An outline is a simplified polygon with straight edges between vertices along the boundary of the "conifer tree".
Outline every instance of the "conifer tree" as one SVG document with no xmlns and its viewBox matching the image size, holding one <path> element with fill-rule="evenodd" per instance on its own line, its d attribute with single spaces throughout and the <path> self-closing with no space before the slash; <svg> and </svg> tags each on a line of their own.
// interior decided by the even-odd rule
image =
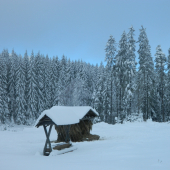
<svg viewBox="0 0 170 170">
<path fill-rule="evenodd" d="M 97 77 L 98 81 L 95 90 L 94 88 L 93 97 L 94 103 L 94 107 L 98 112 L 100 116 L 102 122 L 103 120 L 104 122 L 103 106 L 104 106 L 103 103 L 103 99 L 104 83 L 104 67 L 102 62 L 99 67 L 99 69 Z"/>
<path fill-rule="evenodd" d="M 20 55 L 18 62 L 17 74 L 16 83 L 16 104 L 17 102 L 16 109 L 15 122 L 18 124 L 26 124 L 26 115 L 25 104 L 26 106 L 25 97 L 25 88 L 24 73 L 22 57 Z"/>
<path fill-rule="evenodd" d="M 166 108 L 167 106 L 167 118 L 168 116 L 167 120 L 170 120 L 170 49 L 169 47 L 168 54 L 167 63 L 167 67 L 168 73 L 167 74 L 167 78 L 166 83 L 167 81 L 166 85 L 167 83 L 167 89 L 166 87 L 167 91 L 166 89 L 167 98 L 166 96 L 167 103 Z"/>
<path fill-rule="evenodd" d="M 42 57 L 42 74 L 43 82 L 42 80 L 43 85 L 42 90 L 43 95 L 44 107 L 43 105 L 44 109 L 48 109 L 52 108 L 50 107 L 51 103 L 50 102 L 52 101 L 50 101 L 52 93 L 51 95 L 50 91 L 51 83 L 50 74 L 51 70 L 49 69 L 51 69 L 50 62 L 48 55 L 45 56 L 47 57 Z"/>
<path fill-rule="evenodd" d="M 51 84 L 50 91 L 51 97 L 50 101 L 51 105 L 50 107 L 57 105 L 58 105 L 59 97 L 59 90 L 58 83 L 60 75 L 60 63 L 58 57 L 53 57 L 53 58 L 50 63 L 50 68 L 51 66 L 50 73 Z"/>
<path fill-rule="evenodd" d="M 37 104 L 36 95 L 37 94 L 36 89 L 36 75 L 35 77 L 36 71 L 35 73 L 36 69 L 35 60 L 33 50 L 30 57 L 30 64 L 29 79 L 29 87 L 28 96 L 27 111 L 29 114 L 29 118 L 27 118 L 31 121 L 35 120 L 37 117 L 37 112 L 36 108 Z"/>
<path fill-rule="evenodd" d="M 8 54 L 9 53 L 5 50 L 3 50 L 2 54 L 0 56 L 0 122 L 4 124 L 10 122 L 10 118 L 8 106 L 8 95 L 7 86 L 8 88 L 7 79 L 7 62 L 6 57 Z"/>
<path fill-rule="evenodd" d="M 28 106 L 28 99 L 29 85 L 30 81 L 29 80 L 30 76 L 29 78 L 30 72 L 30 63 L 29 58 L 27 52 L 27 50 L 24 55 L 24 58 L 20 60 L 23 60 L 23 69 L 24 77 L 25 91 L 24 98 L 25 96 L 25 107 L 26 115 L 27 119 L 29 117 Z"/>
<path fill-rule="evenodd" d="M 57 104 L 61 105 L 65 105 L 64 96 L 64 92 L 66 84 L 66 75 L 65 77 L 66 73 L 66 69 L 67 59 L 63 54 L 60 64 L 60 74 L 58 84 L 58 94 L 59 96 L 58 101 L 59 103 Z"/>
<path fill-rule="evenodd" d="M 108 123 L 112 123 L 111 119 L 109 118 L 113 118 L 113 117 L 110 112 L 111 109 L 109 108 L 111 107 L 110 104 L 111 104 L 110 101 L 110 94 L 111 96 L 110 89 L 110 81 L 108 77 L 108 71 L 109 67 L 108 69 L 107 65 L 104 71 L 104 85 L 103 83 L 104 87 L 102 88 L 104 88 L 102 93 L 103 99 L 103 109 L 104 121 Z"/>
<path fill-rule="evenodd" d="M 165 72 L 166 58 L 164 53 L 163 53 L 160 45 L 158 45 L 156 49 L 155 60 L 156 66 L 155 64 L 156 70 L 158 83 L 157 84 L 157 89 L 159 93 L 161 106 L 161 111 L 162 119 L 165 123 L 165 101 L 164 103 L 165 97 L 165 91 L 166 77 Z"/>
<path fill-rule="evenodd" d="M 110 71 L 109 74 L 110 72 L 109 78 L 110 76 L 110 110 L 111 108 L 110 112 L 111 116 L 113 113 L 113 97 L 112 99 L 113 95 L 113 82 L 114 70 L 115 62 L 116 46 L 116 42 L 112 35 L 111 35 L 106 45 L 105 52 L 106 52 L 105 61 L 107 61 L 107 67 L 108 67 Z"/>
<path fill-rule="evenodd" d="M 139 44 L 139 48 L 138 52 L 139 56 L 139 64 L 140 64 L 138 72 L 138 78 L 140 85 L 138 84 L 138 88 L 141 87 L 140 94 L 139 93 L 140 99 L 140 107 L 143 113 L 143 118 L 145 122 L 150 116 L 151 114 L 151 100 L 153 96 L 150 95 L 152 94 L 151 92 L 153 89 L 153 84 L 155 76 L 154 71 L 154 66 L 153 61 L 151 55 L 149 42 L 145 30 L 142 25 L 142 28 L 140 30 L 140 34 L 138 40 Z"/>
<path fill-rule="evenodd" d="M 43 89 L 43 71 L 42 67 L 43 68 L 42 57 L 39 52 L 35 57 L 35 76 L 36 92 L 36 118 L 37 118 L 44 109 L 44 104 L 43 91 L 42 93 Z"/>
<path fill-rule="evenodd" d="M 128 114 L 132 115 L 131 114 L 132 110 L 132 104 L 134 96 L 135 88 L 135 81 L 136 71 L 136 67 L 135 56 L 136 58 L 135 52 L 135 48 L 134 31 L 135 31 L 133 27 L 130 27 L 129 33 L 127 34 L 128 38 L 128 59 L 127 63 L 128 67 L 127 70 L 128 68 L 128 84 L 126 88 L 126 98 L 127 102 L 125 103 L 129 106 L 127 106 L 128 110 Z"/>
<path fill-rule="evenodd" d="M 118 97 L 119 101 L 119 106 L 118 110 L 119 114 L 118 113 L 120 121 L 122 122 L 125 117 L 127 113 L 127 110 L 126 105 L 127 107 L 126 101 L 125 90 L 128 84 L 128 51 L 127 36 L 125 32 L 126 31 L 124 31 L 119 42 L 119 47 L 118 54 L 116 56 L 115 73 L 116 80 L 115 81 L 117 88 Z"/>
<path fill-rule="evenodd" d="M 16 104 L 17 106 L 16 100 L 17 96 L 16 91 L 17 77 L 18 61 L 18 57 L 16 53 L 15 54 L 14 50 L 12 50 L 12 53 L 10 57 L 11 63 L 10 61 L 10 66 L 11 70 L 10 68 L 9 79 L 9 105 L 8 103 L 9 109 L 11 120 L 11 122 L 14 122 L 14 117 L 16 117 Z"/>
</svg>

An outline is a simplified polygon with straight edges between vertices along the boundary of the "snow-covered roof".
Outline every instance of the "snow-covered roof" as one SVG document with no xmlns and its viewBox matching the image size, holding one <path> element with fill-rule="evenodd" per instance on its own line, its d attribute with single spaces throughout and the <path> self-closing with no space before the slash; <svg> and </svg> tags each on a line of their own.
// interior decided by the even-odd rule
<svg viewBox="0 0 170 170">
<path fill-rule="evenodd" d="M 37 120 L 35 124 L 35 126 L 39 123 L 40 119 L 42 119 L 45 115 L 49 117 L 56 125 L 63 125 L 74 124 L 79 123 L 80 119 L 81 119 L 90 111 L 92 111 L 96 117 L 98 114 L 92 107 L 88 106 L 71 106 L 73 107 L 67 106 L 53 106 L 51 109 L 43 111 Z"/>
</svg>

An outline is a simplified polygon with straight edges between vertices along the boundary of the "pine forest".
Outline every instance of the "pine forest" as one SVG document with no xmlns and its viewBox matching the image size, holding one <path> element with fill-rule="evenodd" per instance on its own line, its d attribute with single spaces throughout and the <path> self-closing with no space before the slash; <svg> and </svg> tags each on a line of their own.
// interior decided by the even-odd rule
<svg viewBox="0 0 170 170">
<path fill-rule="evenodd" d="M 123 123 L 124 120 L 131 121 L 132 117 L 141 115 L 143 120 L 151 119 L 158 122 L 170 121 L 170 47 L 166 57 L 159 44 L 155 50 L 154 61 L 151 52 L 151 47 L 148 40 L 145 28 L 141 27 L 139 36 L 137 40 L 134 39 L 135 31 L 132 26 L 127 34 L 125 31 L 121 36 L 120 41 L 116 42 L 113 36 L 110 36 L 105 47 L 105 55 L 103 58 L 104 64 L 94 65 L 84 62 L 81 60 L 73 61 L 63 55 L 60 60 L 57 56 L 52 58 L 42 55 L 40 52 L 36 54 L 32 51 L 30 56 L 25 52 L 24 56 L 18 55 L 14 50 L 10 53 L 5 48 L 0 55 L 0 122 L 3 124 L 18 124 L 31 125 L 37 119 L 41 112 L 56 105 L 63 106 L 91 106 L 96 109 L 100 116 L 98 121 L 103 121 L 110 124 Z M 136 50 L 136 44 L 140 47 Z"/>
</svg>

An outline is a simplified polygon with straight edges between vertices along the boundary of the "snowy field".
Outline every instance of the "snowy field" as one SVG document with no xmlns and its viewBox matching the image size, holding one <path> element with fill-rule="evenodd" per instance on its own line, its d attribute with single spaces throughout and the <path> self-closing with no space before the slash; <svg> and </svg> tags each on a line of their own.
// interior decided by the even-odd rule
<svg viewBox="0 0 170 170">
<path fill-rule="evenodd" d="M 43 148 L 45 143 L 45 135 L 42 127 L 39 128 L 22 126 L 15 126 L 4 131 L 0 130 L 0 170 L 13 170 L 11 169 L 20 170 L 51 170 L 55 169 L 62 170 L 123 170 L 170 170 L 170 123 L 156 123 L 150 121 L 146 122 L 126 123 L 125 124 L 109 125 L 105 123 L 99 123 L 93 126 L 92 134 L 98 134 L 102 138 L 98 141 L 89 142 L 73 143 L 75 150 L 67 153 L 58 155 L 58 151 L 53 151 L 50 156 L 47 157 L 42 155 Z M 57 135 L 53 127 L 50 140 L 56 140 Z"/>
</svg>

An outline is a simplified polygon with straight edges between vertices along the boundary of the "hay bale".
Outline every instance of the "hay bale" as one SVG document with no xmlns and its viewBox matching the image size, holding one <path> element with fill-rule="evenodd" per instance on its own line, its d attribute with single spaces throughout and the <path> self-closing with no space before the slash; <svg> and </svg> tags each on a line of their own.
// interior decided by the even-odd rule
<svg viewBox="0 0 170 170">
<path fill-rule="evenodd" d="M 65 142 L 66 133 L 64 127 L 65 126 L 55 126 L 55 128 L 57 132 L 58 136 L 57 141 L 56 143 L 61 142 Z"/>
<path fill-rule="evenodd" d="M 82 134 L 83 135 L 90 134 L 90 130 L 92 130 L 92 125 L 93 125 L 91 121 L 86 120 L 84 121 L 80 121 L 79 126 L 81 130 Z"/>
<path fill-rule="evenodd" d="M 71 141 L 75 142 L 79 142 L 84 140 L 84 136 L 90 135 L 90 130 L 92 130 L 92 125 L 93 125 L 91 121 L 87 120 L 83 121 L 80 121 L 80 123 L 71 125 L 69 134 L 71 139 Z M 58 137 L 57 142 L 65 142 L 66 133 L 64 129 L 64 126 L 55 126 L 56 132 L 57 130 Z"/>
</svg>

